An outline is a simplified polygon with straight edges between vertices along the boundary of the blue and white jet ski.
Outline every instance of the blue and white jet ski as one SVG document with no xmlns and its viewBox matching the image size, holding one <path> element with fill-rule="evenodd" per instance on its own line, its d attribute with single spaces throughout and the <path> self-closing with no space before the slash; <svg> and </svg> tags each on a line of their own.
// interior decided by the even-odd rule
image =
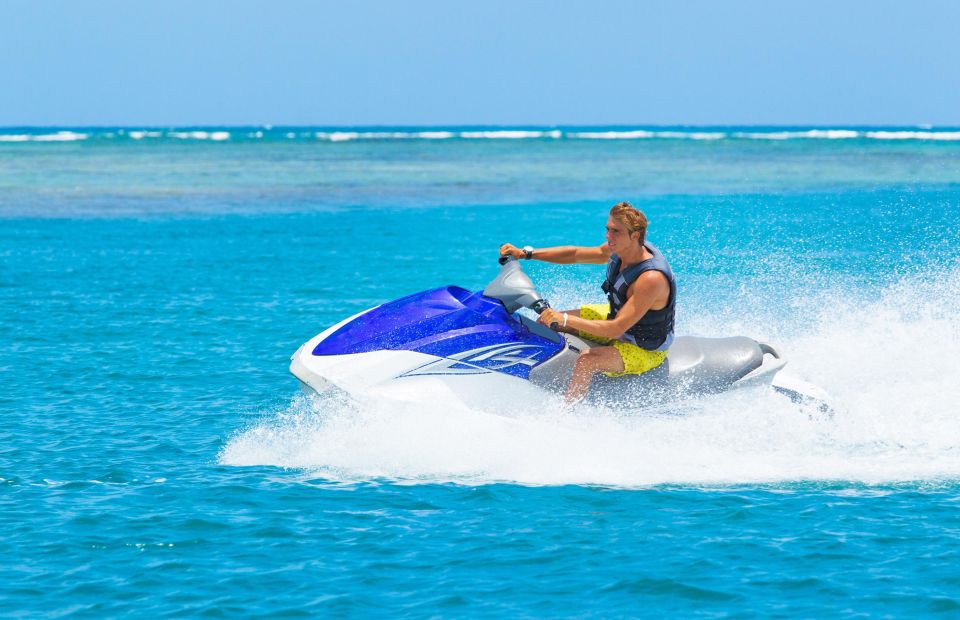
<svg viewBox="0 0 960 620">
<path fill-rule="evenodd" d="M 576 358 L 582 350 L 601 345 L 569 334 L 559 333 L 518 312 L 523 307 L 539 313 L 550 306 L 538 293 L 516 259 L 502 256 L 500 273 L 481 293 L 450 286 L 420 292 L 365 310 L 330 327 L 301 346 L 292 357 L 291 370 L 308 392 L 342 391 L 350 395 L 382 395 L 407 400 L 456 399 L 471 405 L 512 407 L 526 396 L 542 403 L 546 393 L 562 394 L 569 381 Z M 751 386 L 769 386 L 796 401 L 811 401 L 826 408 L 823 392 L 810 384 L 780 375 L 786 362 L 774 346 L 743 336 L 716 338 L 682 336 L 675 338 L 664 365 L 641 375 L 612 378 L 596 375 L 587 398 L 593 402 L 639 408 Z"/>
</svg>

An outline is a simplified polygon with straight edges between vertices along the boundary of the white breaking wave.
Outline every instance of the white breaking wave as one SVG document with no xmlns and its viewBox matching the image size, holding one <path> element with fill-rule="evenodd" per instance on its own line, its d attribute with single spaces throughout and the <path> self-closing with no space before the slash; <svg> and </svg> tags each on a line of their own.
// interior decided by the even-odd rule
<svg viewBox="0 0 960 620">
<path fill-rule="evenodd" d="M 617 139 L 648 139 L 654 137 L 654 132 L 645 130 L 634 130 L 630 131 L 614 131 L 592 132 L 570 132 L 567 137 L 578 139 L 604 139 L 608 140 Z"/>
<path fill-rule="evenodd" d="M 249 141 L 282 137 L 290 140 L 309 139 L 335 143 L 355 141 L 424 140 L 585 140 L 687 140 L 698 141 L 739 140 L 775 141 L 792 140 L 817 140 L 936 141 L 945 142 L 960 141 L 960 131 L 923 129 L 913 130 L 856 130 L 839 128 L 773 131 L 743 131 L 626 129 L 622 130 L 500 129 L 459 131 L 443 129 L 415 131 L 372 131 L 352 130 L 330 131 L 288 131 L 271 135 L 271 128 L 265 127 L 261 130 L 247 131 L 240 134 Z M 228 130 L 176 130 L 160 131 L 143 129 L 114 132 L 77 132 L 66 130 L 49 133 L 0 134 L 0 143 L 45 142 L 65 142 L 92 139 L 109 140 L 124 136 L 136 140 L 168 138 L 178 140 L 207 141 L 229 141 L 233 135 Z"/>
<path fill-rule="evenodd" d="M 680 131 L 660 131 L 633 130 L 627 131 L 581 132 L 571 132 L 566 136 L 573 139 L 606 140 L 661 139 L 720 140 L 729 136 L 724 132 Z"/>
<path fill-rule="evenodd" d="M 32 140 L 40 142 L 64 142 L 86 140 L 90 135 L 86 133 L 78 133 L 70 131 L 59 131 L 52 134 L 33 135 Z"/>
<path fill-rule="evenodd" d="M 809 481 L 848 481 L 871 484 L 911 481 L 939 482 L 960 479 L 960 327 L 960 269 L 913 277 L 861 299 L 842 290 L 821 319 L 802 326 L 751 325 L 752 336 L 773 336 L 789 360 L 788 371 L 827 390 L 837 411 L 832 417 L 791 402 L 765 389 L 744 390 L 695 401 L 676 413 L 615 412 L 586 406 L 566 412 L 555 397 L 536 403 L 518 402 L 512 411 L 484 411 L 432 400 L 417 404 L 382 400 L 362 402 L 298 397 L 289 407 L 231 438 L 219 456 L 222 463 L 235 466 L 270 465 L 305 470 L 310 476 L 348 482 L 386 479 L 407 483 L 453 482 L 467 484 L 506 482 L 533 485 L 594 484 L 632 488 L 661 484 L 725 485 Z M 714 334 L 744 331 L 741 325 L 712 325 Z"/>
<path fill-rule="evenodd" d="M 543 131 L 508 130 L 498 130 L 494 131 L 473 131 L 455 132 L 451 131 L 383 132 L 359 132 L 355 131 L 331 132 L 314 132 L 316 139 L 337 142 L 356 140 L 444 140 L 456 138 L 465 139 L 542 139 L 547 138 L 558 139 L 563 137 L 563 132 L 559 130 Z M 293 134 L 287 134 L 287 137 L 297 137 Z"/>
<path fill-rule="evenodd" d="M 516 140 L 531 139 L 535 140 L 552 139 L 589 140 L 653 140 L 657 139 L 706 141 L 730 139 L 745 140 L 843 140 L 860 139 L 883 140 L 919 140 L 960 141 L 960 131 L 922 131 L 902 130 L 862 131 L 846 129 L 820 129 L 781 131 L 750 131 L 746 132 L 659 130 L 638 129 L 634 130 L 570 131 L 555 129 L 551 130 L 501 130 L 467 131 L 371 132 L 357 131 L 315 132 L 314 136 L 320 140 L 335 142 L 358 140 L 444 140 L 457 138 L 471 140 Z M 296 138 L 298 134 L 288 133 L 287 138 Z"/>
<path fill-rule="evenodd" d="M 563 132 L 558 130 L 546 131 L 504 130 L 496 130 L 494 131 L 474 131 L 460 132 L 459 137 L 467 139 L 540 139 L 547 138 L 558 139 L 563 137 Z"/>
<path fill-rule="evenodd" d="M 682 139 L 705 140 L 716 140 L 726 138 L 727 134 L 720 132 L 687 132 L 665 131 L 655 132 L 655 137 L 670 139 Z"/>
<path fill-rule="evenodd" d="M 85 140 L 90 136 L 86 133 L 78 133 L 70 131 L 60 131 L 50 134 L 0 134 L 0 142 L 67 142 Z"/>
<path fill-rule="evenodd" d="M 230 132 L 224 131 L 216 131 L 212 132 L 204 131 L 173 131 L 166 134 L 170 137 L 178 139 L 201 140 L 205 140 L 220 141 L 229 140 L 231 136 Z"/>
<path fill-rule="evenodd" d="M 869 131 L 864 133 L 865 137 L 872 139 L 883 140 L 932 140 L 955 141 L 960 140 L 960 131 L 942 131 L 938 132 L 934 131 Z"/>
<path fill-rule="evenodd" d="M 418 132 L 412 135 L 420 139 L 446 139 L 455 138 L 455 133 L 447 131 L 428 131 L 426 132 Z"/>
<path fill-rule="evenodd" d="M 775 132 L 738 132 L 731 135 L 735 138 L 759 140 L 821 139 L 838 140 L 859 139 L 863 138 L 877 140 L 930 140 L 953 141 L 960 140 L 960 132 L 954 131 L 859 131 L 840 129 L 829 129 L 827 130 L 789 131 Z"/>
<path fill-rule="evenodd" d="M 357 139 L 361 134 L 354 132 L 335 132 L 330 134 L 317 133 L 317 137 L 321 139 L 327 139 L 334 142 Z"/>
<path fill-rule="evenodd" d="M 861 137 L 860 132 L 851 130 L 833 129 L 827 130 L 788 131 L 772 132 L 742 132 L 734 133 L 733 137 L 742 139 L 769 140 L 810 139 L 855 139 Z"/>
<path fill-rule="evenodd" d="M 313 136 L 320 140 L 325 140 L 333 142 L 337 142 L 353 140 L 388 140 L 392 139 L 401 140 L 414 140 L 418 139 L 427 140 L 437 140 L 448 139 L 458 137 L 458 134 L 448 131 L 424 131 L 422 132 L 315 132 Z M 296 137 L 295 134 L 287 134 L 288 138 Z"/>
<path fill-rule="evenodd" d="M 130 131 L 128 134 L 132 139 L 139 140 L 146 138 L 159 138 L 163 136 L 163 133 L 159 131 L 145 131 Z"/>
</svg>

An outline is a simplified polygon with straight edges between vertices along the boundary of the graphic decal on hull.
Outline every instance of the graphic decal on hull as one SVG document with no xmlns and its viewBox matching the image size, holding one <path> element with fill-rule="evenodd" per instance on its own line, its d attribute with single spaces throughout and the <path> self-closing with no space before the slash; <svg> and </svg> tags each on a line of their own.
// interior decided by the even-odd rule
<svg viewBox="0 0 960 620">
<path fill-rule="evenodd" d="M 462 352 L 445 358 L 441 358 L 397 376 L 399 377 L 430 375 L 454 375 L 483 374 L 495 371 L 503 372 L 519 365 L 526 366 L 523 375 L 542 360 L 537 359 L 545 348 L 540 346 L 518 343 L 510 343 L 482 347 Z"/>
</svg>

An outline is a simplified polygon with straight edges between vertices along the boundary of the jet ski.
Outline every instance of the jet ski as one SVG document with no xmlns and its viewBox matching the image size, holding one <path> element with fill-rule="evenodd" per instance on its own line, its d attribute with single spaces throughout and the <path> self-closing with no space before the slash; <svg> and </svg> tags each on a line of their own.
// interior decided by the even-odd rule
<svg viewBox="0 0 960 620">
<path fill-rule="evenodd" d="M 568 384 L 579 352 L 602 344 L 551 329 L 519 311 L 526 308 L 538 314 L 550 307 L 514 258 L 504 256 L 498 276 L 480 293 L 452 285 L 416 293 L 363 311 L 336 324 L 306 342 L 292 355 L 290 369 L 308 393 L 343 392 L 349 395 L 382 395 L 404 400 L 457 399 L 471 406 L 516 407 L 518 402 L 542 403 L 546 393 L 562 394 Z M 613 378 L 595 375 L 587 399 L 595 403 L 633 408 L 679 401 L 754 386 L 768 386 L 796 402 L 810 403 L 827 412 L 826 396 L 815 386 L 780 374 L 787 362 L 773 345 L 743 336 L 716 338 L 677 336 L 663 365 L 644 374 Z"/>
</svg>

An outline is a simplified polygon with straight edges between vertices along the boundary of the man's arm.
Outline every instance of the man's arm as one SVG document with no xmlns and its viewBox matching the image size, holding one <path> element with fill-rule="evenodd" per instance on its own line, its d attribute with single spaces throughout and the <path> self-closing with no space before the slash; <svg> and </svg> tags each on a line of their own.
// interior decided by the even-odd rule
<svg viewBox="0 0 960 620">
<path fill-rule="evenodd" d="M 618 339 L 648 311 L 658 299 L 669 296 L 669 284 L 665 276 L 657 271 L 647 271 L 635 280 L 628 289 L 626 302 L 613 320 L 590 320 L 568 315 L 566 327 L 605 338 Z M 563 314 L 552 309 L 547 309 L 540 316 L 540 321 L 548 326 L 555 322 L 562 326 L 564 322 Z"/>
<path fill-rule="evenodd" d="M 611 254 L 608 244 L 605 243 L 596 247 L 572 246 L 562 246 L 534 249 L 532 259 L 561 264 L 578 264 L 582 263 L 595 264 L 607 263 Z M 523 250 L 508 243 L 500 247 L 500 256 L 509 255 L 519 259 L 524 258 L 525 254 Z"/>
</svg>

